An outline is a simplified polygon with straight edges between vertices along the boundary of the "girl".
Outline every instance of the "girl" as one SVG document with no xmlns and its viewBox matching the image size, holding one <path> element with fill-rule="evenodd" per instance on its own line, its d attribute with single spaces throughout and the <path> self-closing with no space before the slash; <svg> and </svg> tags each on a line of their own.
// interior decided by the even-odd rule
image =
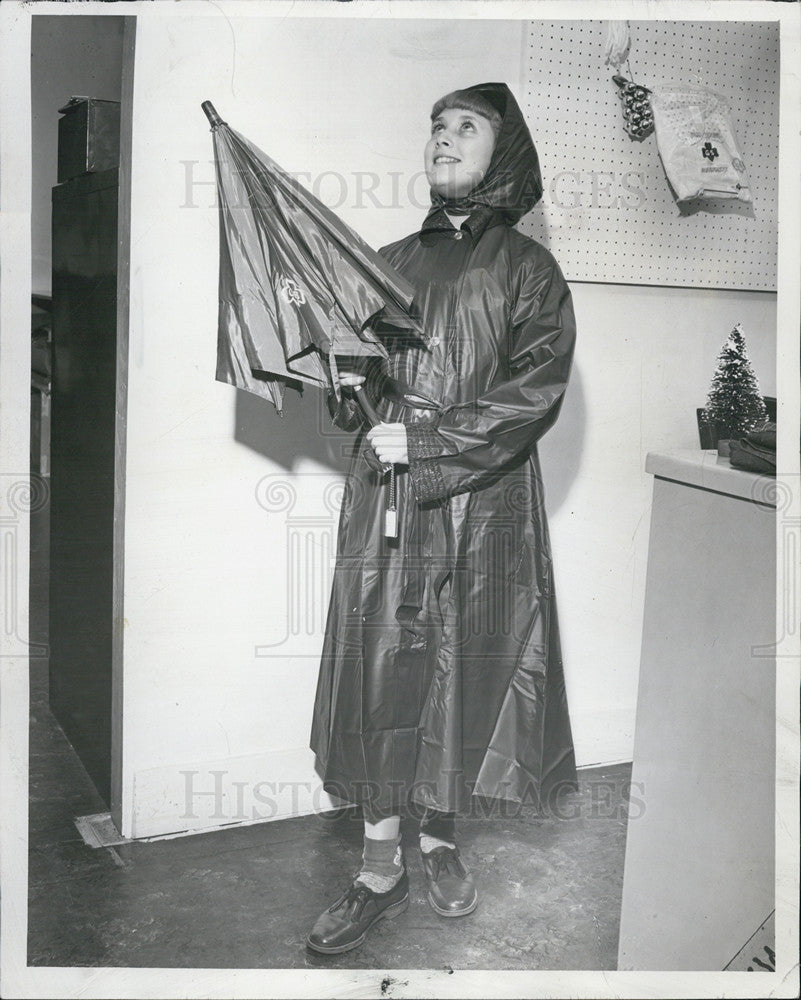
<svg viewBox="0 0 801 1000">
<path fill-rule="evenodd" d="M 433 204 L 420 230 L 380 252 L 414 287 L 426 339 L 388 340 L 390 366 L 377 407 L 383 422 L 357 437 L 342 504 L 337 560 L 314 711 L 311 745 L 325 790 L 364 809 L 365 835 L 362 868 L 344 894 L 319 917 L 307 939 L 308 948 L 330 955 L 359 946 L 373 923 L 408 907 L 408 884 L 399 835 L 401 811 L 410 807 L 421 811 L 420 845 L 430 904 L 441 917 L 463 916 L 475 910 L 478 896 L 473 877 L 460 860 L 454 818 L 476 798 L 541 804 L 556 787 L 576 786 L 576 770 L 563 676 L 547 524 L 536 441 L 555 423 L 572 365 L 576 329 L 570 295 L 558 265 L 547 250 L 512 227 L 543 194 L 538 157 L 520 109 L 505 83 L 486 83 L 447 94 L 434 105 L 424 162 Z M 383 463 L 395 463 L 400 522 L 394 539 L 385 535 Z M 354 398 L 330 398 L 332 417 L 344 430 L 358 430 L 364 421 Z M 352 374 L 345 384 L 359 385 L 365 377 Z"/>
</svg>

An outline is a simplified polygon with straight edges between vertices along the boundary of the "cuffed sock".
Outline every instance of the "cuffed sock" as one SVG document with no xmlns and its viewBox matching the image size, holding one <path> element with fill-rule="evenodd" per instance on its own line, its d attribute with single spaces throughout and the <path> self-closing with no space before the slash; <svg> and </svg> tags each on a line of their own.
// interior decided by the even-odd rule
<svg viewBox="0 0 801 1000">
<path fill-rule="evenodd" d="M 441 812 L 434 810 L 427 810 L 420 824 L 420 848 L 423 853 L 429 853 L 438 847 L 446 846 L 451 848 L 455 847 L 455 814 Z"/>
<path fill-rule="evenodd" d="M 385 840 L 376 840 L 365 836 L 364 842 L 362 867 L 355 880 L 377 893 L 385 893 L 392 889 L 402 876 L 404 870 L 400 836 Z"/>
<path fill-rule="evenodd" d="M 420 844 L 420 849 L 422 853 L 426 854 L 430 853 L 437 848 L 445 846 L 451 848 L 456 847 L 455 842 L 441 840 L 421 833 L 419 838 Z"/>
</svg>

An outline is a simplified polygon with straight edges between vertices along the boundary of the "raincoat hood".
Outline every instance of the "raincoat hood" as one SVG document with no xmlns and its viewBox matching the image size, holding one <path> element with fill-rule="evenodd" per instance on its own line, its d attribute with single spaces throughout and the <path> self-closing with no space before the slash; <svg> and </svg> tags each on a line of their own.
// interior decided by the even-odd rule
<svg viewBox="0 0 801 1000">
<path fill-rule="evenodd" d="M 494 106 L 503 117 L 488 170 L 483 178 L 463 199 L 449 200 L 431 189 L 431 206 L 452 211 L 471 212 L 479 206 L 489 207 L 500 213 L 507 224 L 513 225 L 535 206 L 542 196 L 543 190 L 538 155 L 525 120 L 514 96 L 505 83 L 484 83 L 461 89 L 475 92 Z"/>
</svg>

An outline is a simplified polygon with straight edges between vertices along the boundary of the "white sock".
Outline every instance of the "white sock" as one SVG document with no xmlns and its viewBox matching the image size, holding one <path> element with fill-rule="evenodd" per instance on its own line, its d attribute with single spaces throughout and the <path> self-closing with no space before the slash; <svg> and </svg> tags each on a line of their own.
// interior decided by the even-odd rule
<svg viewBox="0 0 801 1000">
<path fill-rule="evenodd" d="M 439 847 L 444 847 L 455 848 L 455 843 L 447 841 L 422 833 L 420 833 L 420 846 L 421 852 L 427 854 Z"/>
</svg>

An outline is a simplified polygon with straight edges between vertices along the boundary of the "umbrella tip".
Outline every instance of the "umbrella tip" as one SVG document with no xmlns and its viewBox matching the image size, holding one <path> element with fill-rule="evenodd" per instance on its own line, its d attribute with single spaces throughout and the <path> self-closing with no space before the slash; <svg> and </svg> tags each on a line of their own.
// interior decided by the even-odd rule
<svg viewBox="0 0 801 1000">
<path fill-rule="evenodd" d="M 200 105 L 206 115 L 212 127 L 213 128 L 222 124 L 225 124 L 220 117 L 213 105 L 212 102 L 207 100 Z"/>
</svg>

